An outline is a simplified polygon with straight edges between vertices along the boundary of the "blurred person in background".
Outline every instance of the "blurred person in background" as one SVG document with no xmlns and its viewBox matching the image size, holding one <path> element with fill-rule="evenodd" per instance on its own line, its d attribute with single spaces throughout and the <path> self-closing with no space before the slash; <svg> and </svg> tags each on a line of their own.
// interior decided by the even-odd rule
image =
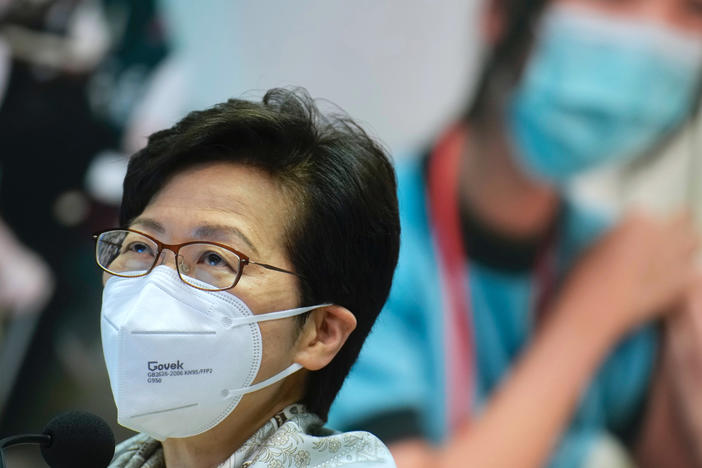
<svg viewBox="0 0 702 468">
<path fill-rule="evenodd" d="M 0 401 L 0 432 L 4 434 L 31 431 L 43 426 L 54 413 L 67 407 L 78 406 L 97 412 L 112 422 L 115 415 L 104 396 L 108 383 L 100 370 L 102 365 L 96 319 L 90 320 L 100 297 L 100 285 L 93 275 L 91 244 L 84 236 L 116 216 L 116 210 L 107 211 L 94 200 L 85 188 L 86 173 L 92 159 L 99 153 L 119 145 L 122 130 L 151 70 L 168 53 L 154 0 L 2 0 L 0 6 L 0 57 L 3 61 L 0 85 L 4 92 L 0 104 L 0 215 L 6 223 L 8 239 L 16 239 L 41 258 L 49 267 L 51 274 L 25 275 L 21 281 L 48 290 L 50 285 L 45 278 L 54 276 L 55 293 L 41 313 L 34 335 L 28 338 L 25 361 L 9 364 L 22 367 L 8 401 Z M 3 269 L 3 288 L 11 285 L 7 275 L 20 280 L 16 264 Z M 0 344 L 11 341 L 9 336 L 0 336 Z"/>
<path fill-rule="evenodd" d="M 686 213 L 663 219 L 631 214 L 616 222 L 580 204 L 567 193 L 572 179 L 590 168 L 643 157 L 658 150 L 689 121 L 698 104 L 702 66 L 702 4 L 690 0 L 491 0 L 487 4 L 482 25 L 491 49 L 477 93 L 462 119 L 445 131 L 423 157 L 398 169 L 403 235 L 400 259 L 389 301 L 331 412 L 330 423 L 340 428 L 362 428 L 378 434 L 390 447 L 400 468 L 420 466 L 567 467 L 702 466 L 699 380 L 702 370 L 701 336 L 681 333 L 680 320 L 700 321 L 702 284 L 693 261 L 699 240 Z"/>
<path fill-rule="evenodd" d="M 14 235 L 6 224 L 0 220 L 0 271 L 0 338 L 2 334 L 2 324 L 4 315 L 30 313 L 43 306 L 53 291 L 53 280 L 50 271 L 44 261 L 33 252 L 26 248 Z"/>
</svg>

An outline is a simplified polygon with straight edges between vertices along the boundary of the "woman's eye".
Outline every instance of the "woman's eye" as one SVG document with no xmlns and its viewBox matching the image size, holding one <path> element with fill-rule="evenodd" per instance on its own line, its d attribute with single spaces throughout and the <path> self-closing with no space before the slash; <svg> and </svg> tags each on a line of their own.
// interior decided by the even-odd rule
<svg viewBox="0 0 702 468">
<path fill-rule="evenodd" d="M 222 259 L 223 258 L 215 253 L 209 252 L 210 253 L 206 253 L 203 257 L 203 261 L 209 266 L 219 266 L 226 265 L 226 262 Z"/>
<path fill-rule="evenodd" d="M 130 243 L 126 248 L 125 251 L 132 252 L 140 254 L 152 254 L 151 250 L 149 246 L 143 243 L 137 242 L 132 242 L 134 243 Z"/>
</svg>

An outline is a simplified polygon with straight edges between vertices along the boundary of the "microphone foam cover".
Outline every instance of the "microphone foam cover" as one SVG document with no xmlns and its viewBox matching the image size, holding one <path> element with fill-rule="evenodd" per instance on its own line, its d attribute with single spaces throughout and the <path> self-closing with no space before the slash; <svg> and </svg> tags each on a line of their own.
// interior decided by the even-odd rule
<svg viewBox="0 0 702 468">
<path fill-rule="evenodd" d="M 53 441 L 49 444 L 41 446 L 41 452 L 48 465 L 52 468 L 104 468 L 108 466 L 114 454 L 115 444 L 114 436 L 111 429 L 103 419 L 91 413 L 79 411 L 70 411 L 58 415 L 51 420 L 42 432 L 51 436 Z"/>
</svg>

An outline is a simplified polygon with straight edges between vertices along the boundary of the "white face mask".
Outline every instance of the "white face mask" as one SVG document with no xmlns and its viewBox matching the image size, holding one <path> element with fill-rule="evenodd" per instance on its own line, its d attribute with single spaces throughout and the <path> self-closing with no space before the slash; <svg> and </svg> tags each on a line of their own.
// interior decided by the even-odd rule
<svg viewBox="0 0 702 468">
<path fill-rule="evenodd" d="M 262 340 L 258 322 L 295 316 L 323 306 L 318 305 L 258 315 L 254 315 L 242 300 L 224 291 L 213 292 L 199 290 L 183 283 L 174 270 L 166 266 L 158 266 L 147 276 L 136 278 L 111 277 L 104 287 L 101 320 L 102 345 L 111 386 L 118 411 L 118 422 L 125 427 L 147 434 L 159 440 L 174 437 L 188 437 L 202 433 L 216 426 L 234 410 L 244 394 L 266 387 L 299 370 L 302 366 L 294 362 L 282 371 L 256 384 L 250 385 L 259 372 L 262 353 Z"/>
</svg>

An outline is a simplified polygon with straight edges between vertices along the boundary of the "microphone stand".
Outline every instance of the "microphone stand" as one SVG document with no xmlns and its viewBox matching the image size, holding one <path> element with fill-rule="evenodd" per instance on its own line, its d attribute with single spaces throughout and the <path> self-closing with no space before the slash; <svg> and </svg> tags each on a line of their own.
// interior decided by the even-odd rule
<svg viewBox="0 0 702 468">
<path fill-rule="evenodd" d="M 0 440 L 0 468 L 5 468 L 4 457 L 4 448 L 16 445 L 25 444 L 30 444 L 49 445 L 53 438 L 47 434 L 31 434 L 29 435 L 21 435 L 11 436 Z"/>
</svg>

